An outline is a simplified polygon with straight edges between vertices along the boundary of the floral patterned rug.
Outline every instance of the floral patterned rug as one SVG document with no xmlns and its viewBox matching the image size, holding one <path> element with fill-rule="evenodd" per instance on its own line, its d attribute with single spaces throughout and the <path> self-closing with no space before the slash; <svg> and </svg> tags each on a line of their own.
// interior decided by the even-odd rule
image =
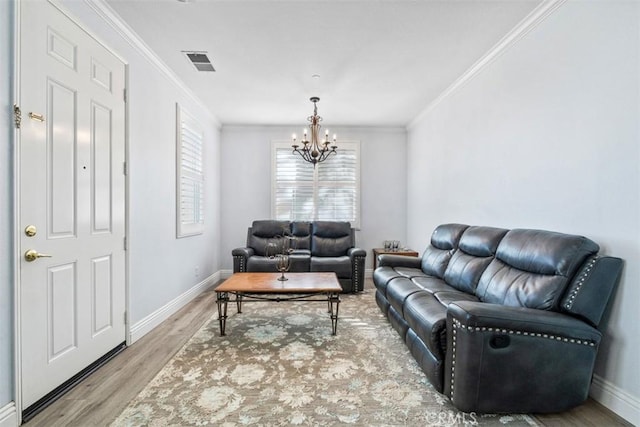
<svg viewBox="0 0 640 427">
<path fill-rule="evenodd" d="M 279 303 L 245 302 L 242 314 L 235 313 L 235 304 L 229 304 L 230 317 L 227 322 L 227 336 L 220 337 L 217 312 L 186 344 L 115 420 L 112 426 L 284 426 L 289 425 L 322 426 L 354 425 L 363 426 L 536 426 L 536 422 L 527 415 L 482 415 L 460 412 L 451 405 L 448 399 L 434 390 L 398 335 L 383 316 L 375 303 L 373 290 L 367 289 L 361 294 L 341 296 L 337 336 L 332 336 L 326 303 L 310 302 L 285 302 Z"/>
</svg>

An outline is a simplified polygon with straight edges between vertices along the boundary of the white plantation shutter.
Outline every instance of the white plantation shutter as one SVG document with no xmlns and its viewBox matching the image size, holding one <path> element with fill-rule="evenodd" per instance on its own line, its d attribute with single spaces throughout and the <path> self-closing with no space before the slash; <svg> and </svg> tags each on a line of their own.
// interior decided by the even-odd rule
<svg viewBox="0 0 640 427">
<path fill-rule="evenodd" d="M 308 221 L 319 220 L 349 221 L 353 227 L 359 228 L 360 180 L 359 142 L 341 142 L 338 146 L 337 154 L 331 156 L 324 162 L 316 165 L 315 170 L 312 164 L 306 162 L 297 154 L 292 153 L 291 143 L 273 143 L 272 192 L 273 218 L 280 220 L 304 220 Z"/>
<path fill-rule="evenodd" d="M 203 155 L 203 132 L 198 122 L 178 105 L 177 110 L 177 218 L 177 236 L 181 237 L 203 233 L 204 227 L 204 178 Z"/>
<path fill-rule="evenodd" d="M 341 144 L 339 153 L 317 166 L 317 208 L 316 219 L 323 220 L 349 221 L 353 224 L 359 222 L 358 214 L 359 198 L 359 161 L 358 150 L 346 147 Z"/>
<path fill-rule="evenodd" d="M 314 214 L 314 173 L 312 165 L 295 158 L 290 148 L 281 147 L 276 149 L 275 156 L 275 162 L 277 166 L 275 170 L 274 208 L 275 212 L 275 219 L 279 219 L 292 220 L 306 218 L 304 219 L 312 218 Z"/>
</svg>

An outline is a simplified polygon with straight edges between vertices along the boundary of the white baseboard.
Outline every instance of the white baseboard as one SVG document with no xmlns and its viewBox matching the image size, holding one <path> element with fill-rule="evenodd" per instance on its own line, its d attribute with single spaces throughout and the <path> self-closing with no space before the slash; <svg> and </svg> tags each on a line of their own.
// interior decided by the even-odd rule
<svg viewBox="0 0 640 427">
<path fill-rule="evenodd" d="M 0 409 L 0 427 L 14 427 L 18 426 L 18 422 L 16 409 L 15 402 L 12 401 Z"/>
<path fill-rule="evenodd" d="M 634 425 L 640 426 L 640 398 L 632 395 L 621 389 L 612 383 L 597 375 L 594 375 L 590 391 L 590 396 L 595 400 L 610 410 Z"/>
<path fill-rule="evenodd" d="M 134 343 L 163 322 L 200 294 L 215 284 L 220 280 L 220 270 L 197 284 L 193 287 L 165 305 L 131 326 L 127 342 L 129 345 Z"/>
</svg>

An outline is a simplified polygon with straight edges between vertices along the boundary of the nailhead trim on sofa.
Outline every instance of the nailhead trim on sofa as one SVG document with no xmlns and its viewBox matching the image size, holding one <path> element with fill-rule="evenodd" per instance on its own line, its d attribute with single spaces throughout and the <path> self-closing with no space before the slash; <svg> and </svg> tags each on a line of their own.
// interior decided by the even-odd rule
<svg viewBox="0 0 640 427">
<path fill-rule="evenodd" d="M 571 309 L 574 302 L 583 285 L 591 272 L 599 256 L 594 256 L 581 274 L 577 282 L 578 282 L 577 286 L 572 290 L 568 301 L 565 305 L 565 309 Z"/>
<path fill-rule="evenodd" d="M 244 257 L 240 256 L 234 256 L 234 258 L 239 260 L 239 271 L 241 272 L 245 272 L 246 270 L 245 262 L 244 261 Z"/>
<path fill-rule="evenodd" d="M 533 332 L 487 327 L 476 327 L 464 325 L 457 319 L 453 319 L 452 352 L 451 381 L 450 396 L 453 400 L 455 387 L 456 342 L 457 336 L 457 330 L 460 329 L 470 333 L 481 332 L 495 332 L 512 335 L 516 335 L 529 336 L 539 338 L 546 338 L 552 340 L 568 343 L 595 347 L 595 342 L 588 340 L 583 340 L 556 335 Z"/>
</svg>

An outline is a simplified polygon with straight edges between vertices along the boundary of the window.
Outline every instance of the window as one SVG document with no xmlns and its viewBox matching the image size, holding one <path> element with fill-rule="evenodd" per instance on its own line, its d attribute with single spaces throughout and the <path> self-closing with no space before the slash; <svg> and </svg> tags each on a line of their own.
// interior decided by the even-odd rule
<svg viewBox="0 0 640 427">
<path fill-rule="evenodd" d="M 291 143 L 273 142 L 272 147 L 272 215 L 275 220 L 322 220 L 349 221 L 353 227 L 360 228 L 360 142 L 339 142 L 337 153 L 322 163 L 317 164 L 315 170 L 312 164 L 302 160 L 299 155 L 292 152 Z"/>
<path fill-rule="evenodd" d="M 203 156 L 203 132 L 200 125 L 193 117 L 177 104 L 177 145 L 177 198 L 177 237 L 184 237 L 203 233 L 204 228 L 204 179 Z"/>
</svg>

